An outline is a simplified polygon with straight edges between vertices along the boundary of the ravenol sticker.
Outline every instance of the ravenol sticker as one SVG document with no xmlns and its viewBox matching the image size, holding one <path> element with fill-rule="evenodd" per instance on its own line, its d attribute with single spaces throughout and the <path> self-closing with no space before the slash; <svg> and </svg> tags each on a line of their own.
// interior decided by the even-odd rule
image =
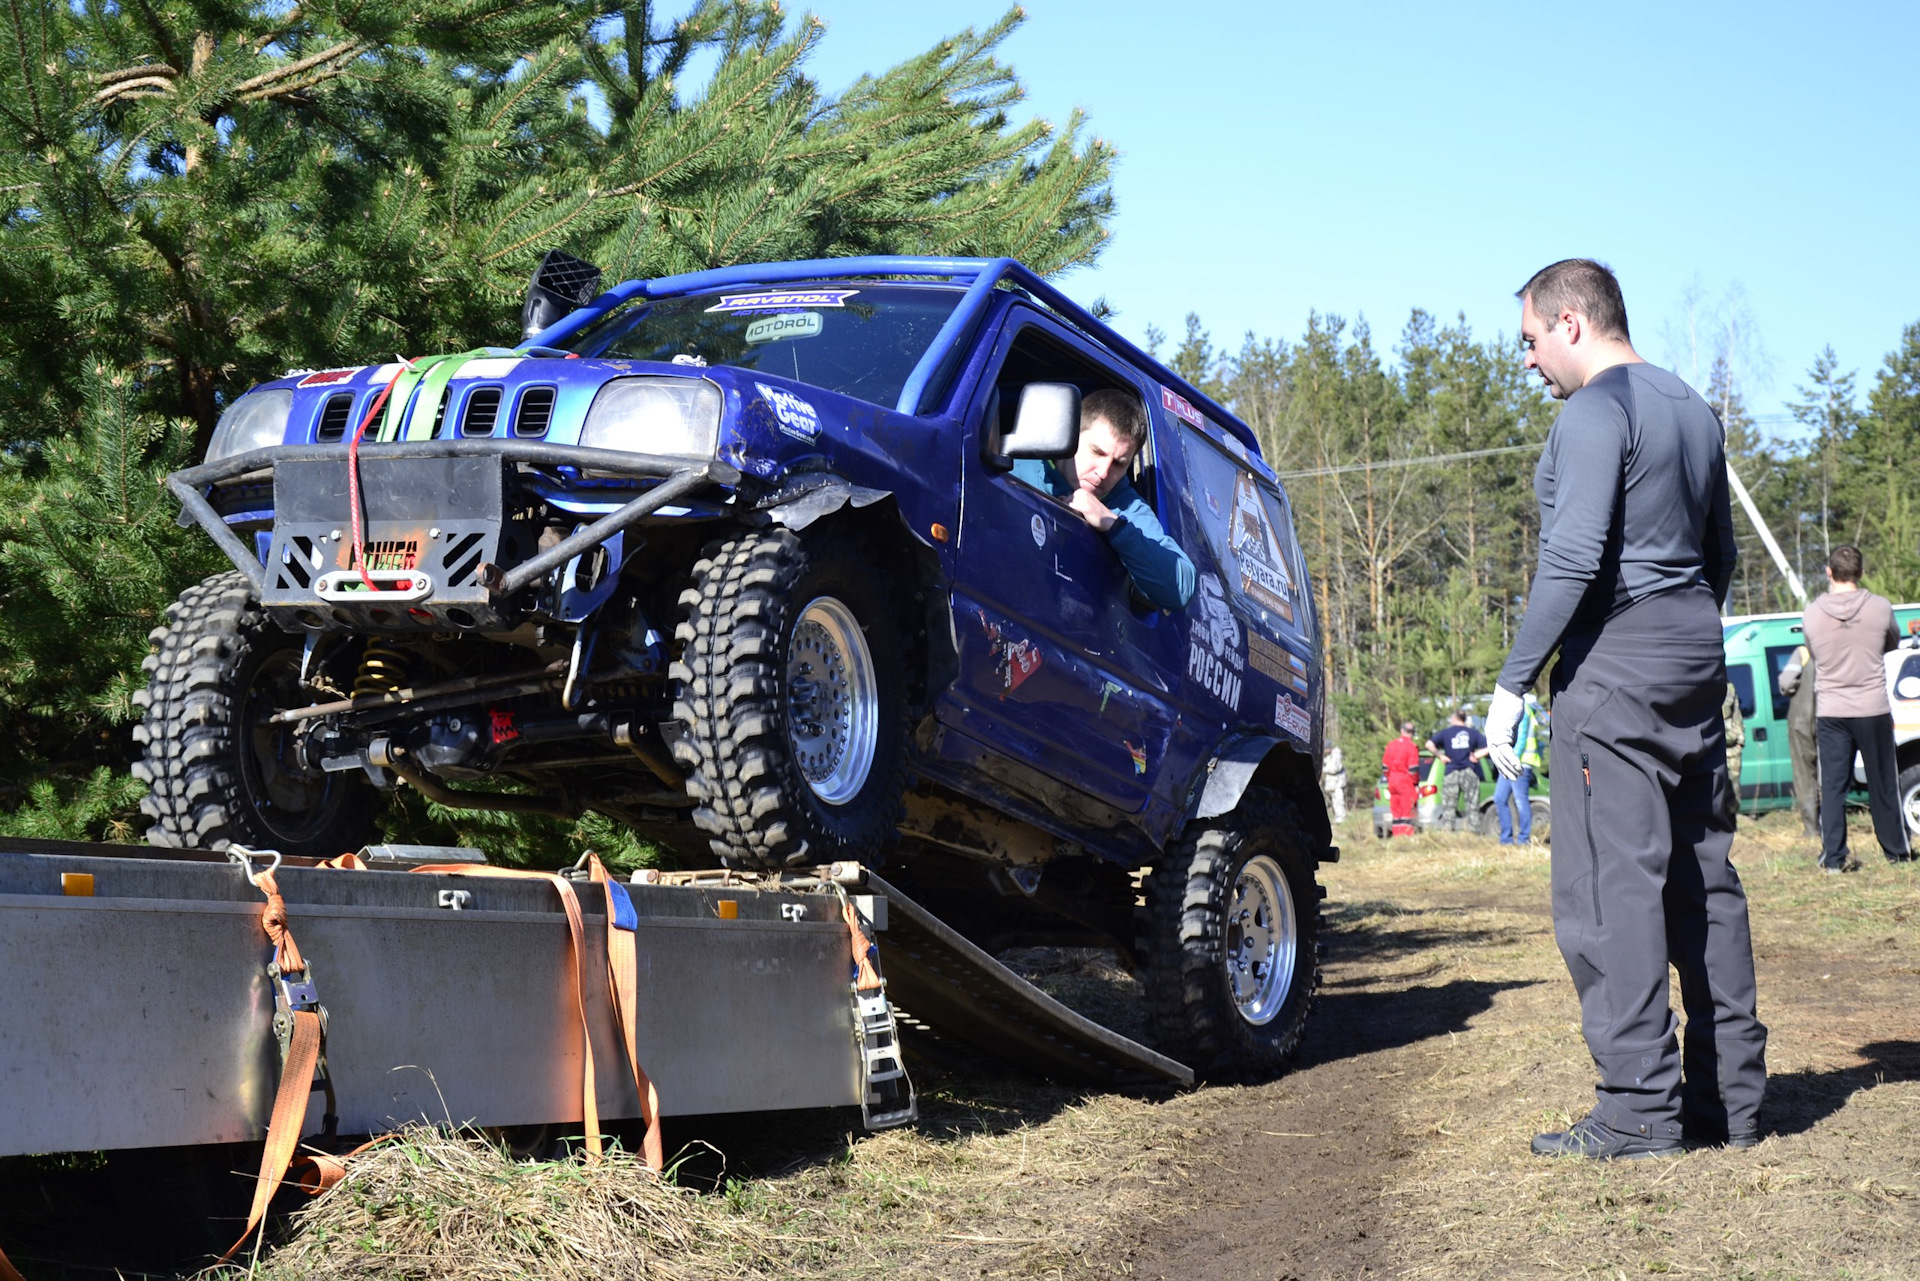
<svg viewBox="0 0 1920 1281">
<path fill-rule="evenodd" d="M 1294 702 L 1284 693 L 1277 693 L 1276 698 L 1275 725 L 1303 742 L 1311 738 L 1311 720 L 1306 710 Z"/>
<path fill-rule="evenodd" d="M 319 371 L 308 374 L 300 380 L 297 386 L 301 388 L 338 384 L 348 381 L 365 366 Z"/>
<path fill-rule="evenodd" d="M 860 291 L 849 289 L 820 289 L 816 290 L 774 290 L 722 295 L 718 302 L 706 309 L 709 312 L 777 312 L 800 308 L 823 307 L 843 307 L 846 299 L 855 295 Z"/>
<path fill-rule="evenodd" d="M 1204 418 L 1194 406 L 1183 397 L 1162 385 L 1161 390 L 1163 407 L 1176 417 L 1197 428 L 1202 428 L 1205 424 Z"/>
<path fill-rule="evenodd" d="M 796 438 L 811 441 L 818 437 L 820 429 L 818 412 L 808 401 L 793 393 L 755 381 L 754 385 L 772 409 L 782 432 Z"/>
<path fill-rule="evenodd" d="M 796 339 L 816 337 L 823 331 L 823 317 L 816 312 L 797 312 L 765 316 L 750 323 L 744 332 L 744 339 L 749 345 L 784 339 Z"/>
</svg>

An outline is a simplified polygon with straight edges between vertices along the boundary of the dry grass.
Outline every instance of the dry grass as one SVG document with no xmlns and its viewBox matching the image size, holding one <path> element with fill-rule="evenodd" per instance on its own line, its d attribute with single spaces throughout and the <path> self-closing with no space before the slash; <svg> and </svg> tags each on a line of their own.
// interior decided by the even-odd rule
<svg viewBox="0 0 1920 1281">
<path fill-rule="evenodd" d="M 265 1277 L 943 1277 L 1094 1278 L 1129 1274 L 1155 1241 L 1195 1241 L 1226 1213 L 1225 1231 L 1268 1235 L 1274 1275 L 1335 1275 L 1287 1258 L 1303 1229 L 1288 1209 L 1254 1203 L 1217 1211 L 1224 1187 L 1250 1188 L 1235 1163 L 1278 1168 L 1310 1158 L 1300 1141 L 1327 1132 L 1341 1159 L 1322 1174 L 1377 1187 L 1362 1199 L 1374 1266 L 1405 1277 L 1636 1277 L 1650 1273 L 1766 1278 L 1893 1278 L 1920 1275 L 1920 875 L 1873 862 L 1853 877 L 1819 877 L 1785 816 L 1743 828 L 1736 853 L 1753 905 L 1763 1016 L 1772 1028 L 1769 1138 L 1757 1149 L 1615 1165 L 1541 1161 L 1526 1152 L 1534 1131 L 1560 1127 L 1590 1104 L 1592 1080 L 1571 988 L 1551 936 L 1545 851 L 1502 849 L 1480 838 L 1431 836 L 1375 843 L 1355 824 L 1343 863 L 1329 870 L 1329 997 L 1470 989 L 1486 996 L 1447 1031 L 1416 1028 L 1353 1060 L 1309 1050 L 1310 1067 L 1269 1087 L 1199 1090 L 1168 1100 L 1086 1094 L 983 1073 L 919 1071 L 924 1118 L 916 1128 L 862 1137 L 802 1122 L 772 1157 L 702 1175 L 700 1190 L 655 1180 L 631 1163 L 511 1165 L 482 1145 L 420 1133 L 359 1159 L 348 1184 L 304 1210 L 296 1235 L 261 1266 Z M 1035 953 L 1009 958 L 1061 998 L 1103 1016 L 1135 1009 L 1130 979 L 1093 954 Z M 1392 1141 L 1356 1153 L 1340 1122 L 1306 1124 L 1328 1109 L 1389 1115 Z M 1225 1259 L 1182 1276 L 1238 1276 Z M 1248 1122 L 1290 1106 L 1299 1123 Z"/>
<path fill-rule="evenodd" d="M 1853 877 L 1824 877 L 1811 869 L 1812 850 L 1792 835 L 1791 815 L 1744 826 L 1734 854 L 1749 890 L 1760 971 L 1762 1016 L 1771 1025 L 1768 1139 L 1752 1152 L 1705 1151 L 1666 1161 L 1601 1165 L 1533 1158 L 1526 1137 L 1576 1118 L 1590 1104 L 1592 1076 L 1578 1028 L 1578 1007 L 1552 942 L 1542 853 L 1441 836 L 1355 847 L 1333 878 L 1335 898 L 1381 903 L 1376 916 L 1353 923 L 1390 933 L 1418 920 L 1431 936 L 1436 914 L 1403 915 L 1413 905 L 1452 906 L 1452 927 L 1420 952 L 1421 973 L 1512 983 L 1465 1032 L 1408 1047 L 1411 1087 L 1399 1103 L 1395 1122 L 1412 1150 L 1384 1191 L 1397 1268 L 1405 1277 L 1626 1276 L 1673 1272 L 1719 1277 L 1913 1277 L 1920 1268 L 1920 947 L 1920 875 L 1874 861 Z M 1374 982 L 1403 982 L 1403 962 L 1381 968 Z"/>
</svg>

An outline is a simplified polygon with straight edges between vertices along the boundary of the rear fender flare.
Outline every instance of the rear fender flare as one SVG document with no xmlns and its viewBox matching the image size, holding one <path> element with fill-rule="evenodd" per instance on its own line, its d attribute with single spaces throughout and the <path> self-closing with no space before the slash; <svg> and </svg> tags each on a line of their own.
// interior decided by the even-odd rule
<svg viewBox="0 0 1920 1281">
<path fill-rule="evenodd" d="M 1317 760 L 1292 740 L 1264 734 L 1248 734 L 1229 741 L 1209 762 L 1187 814 L 1190 821 L 1217 818 L 1236 809 L 1248 787 L 1257 783 L 1288 798 L 1297 807 L 1305 829 L 1325 846 L 1331 846 L 1331 825 L 1318 784 L 1319 768 Z"/>
</svg>

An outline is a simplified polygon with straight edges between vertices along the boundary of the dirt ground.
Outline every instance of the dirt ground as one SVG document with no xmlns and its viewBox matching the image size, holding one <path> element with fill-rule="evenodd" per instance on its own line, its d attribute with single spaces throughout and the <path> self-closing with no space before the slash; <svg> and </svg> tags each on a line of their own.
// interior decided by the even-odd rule
<svg viewBox="0 0 1920 1281">
<path fill-rule="evenodd" d="M 1361 818 L 1341 834 L 1347 854 L 1324 874 L 1328 931 L 1323 992 L 1295 1070 L 1270 1084 L 1140 1097 L 1077 1091 L 976 1069 L 919 1067 L 924 1119 L 915 1128 L 862 1137 L 847 1115 L 742 1119 L 724 1126 L 677 1125 L 668 1138 L 684 1151 L 672 1246 L 636 1224 L 634 1250 L 660 1262 L 626 1276 L 1127 1278 L 1239 1281 L 1367 1277 L 1631 1277 L 1661 1272 L 1731 1278 L 1913 1278 L 1920 1258 L 1920 872 L 1872 861 L 1850 877 L 1819 876 L 1790 815 L 1744 824 L 1734 853 L 1752 900 L 1763 1019 L 1772 1027 L 1766 1140 L 1749 1152 L 1703 1151 L 1664 1161 L 1613 1164 L 1539 1160 L 1526 1151 L 1535 1131 L 1562 1127 L 1590 1106 L 1592 1079 L 1571 987 L 1551 938 L 1544 849 L 1504 849 L 1477 837 L 1432 835 L 1377 843 Z M 261 1276 L 583 1275 L 488 1266 L 448 1238 L 462 1258 L 375 1259 L 343 1241 L 328 1253 L 288 1246 Z M 1034 952 L 1007 958 L 1060 997 L 1126 1030 L 1136 1003 L 1131 979 L 1094 954 Z M 23 1188 L 17 1174 L 0 1204 L 0 1240 L 35 1239 L 24 1264 L 29 1279 L 114 1275 L 98 1248 L 83 1257 L 28 1229 L 61 1199 L 58 1179 Z M 446 1215 L 426 1174 L 389 1212 Z M 330 1239 L 325 1199 L 311 1209 L 300 1239 Z M 530 1168 L 503 1165 L 489 1177 L 506 1186 Z M 370 1193 L 348 1191 L 365 1217 Z"/>
</svg>

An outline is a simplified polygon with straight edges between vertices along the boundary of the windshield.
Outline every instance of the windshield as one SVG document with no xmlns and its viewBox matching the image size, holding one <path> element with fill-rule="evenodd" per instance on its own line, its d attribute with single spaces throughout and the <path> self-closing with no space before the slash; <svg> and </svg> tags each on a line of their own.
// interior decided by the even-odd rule
<svg viewBox="0 0 1920 1281">
<path fill-rule="evenodd" d="M 964 294 L 959 288 L 842 282 L 734 291 L 649 302 L 621 311 L 583 332 L 572 347 L 583 355 L 703 366 L 724 365 L 775 375 L 893 408 L 910 374 Z"/>
</svg>

